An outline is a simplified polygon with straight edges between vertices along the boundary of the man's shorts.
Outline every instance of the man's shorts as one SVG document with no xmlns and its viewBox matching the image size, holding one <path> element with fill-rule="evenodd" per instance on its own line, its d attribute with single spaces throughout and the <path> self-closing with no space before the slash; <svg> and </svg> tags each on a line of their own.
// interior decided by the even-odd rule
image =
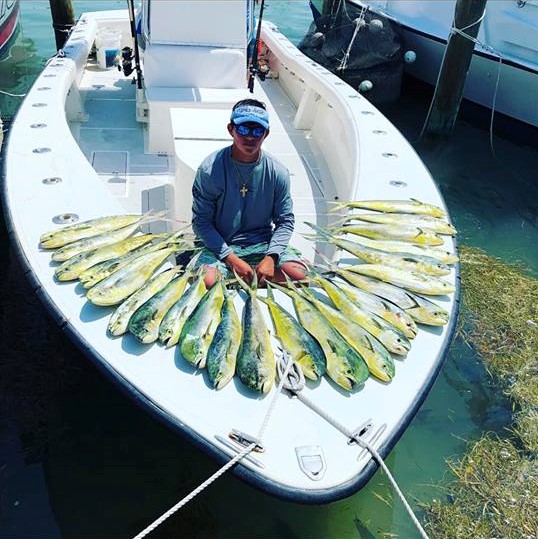
<svg viewBox="0 0 538 539">
<path fill-rule="evenodd" d="M 254 267 L 265 257 L 269 244 L 265 242 L 247 246 L 230 245 L 233 253 L 253 267 Z M 223 261 L 219 260 L 215 254 L 206 248 L 201 251 L 200 257 L 197 259 L 196 267 L 205 265 L 217 268 L 224 279 L 229 279 L 234 277 L 233 273 Z M 289 262 L 297 262 L 306 267 L 301 255 L 300 251 L 292 247 L 287 246 L 280 256 L 277 263 L 277 268 L 283 264 Z"/>
</svg>

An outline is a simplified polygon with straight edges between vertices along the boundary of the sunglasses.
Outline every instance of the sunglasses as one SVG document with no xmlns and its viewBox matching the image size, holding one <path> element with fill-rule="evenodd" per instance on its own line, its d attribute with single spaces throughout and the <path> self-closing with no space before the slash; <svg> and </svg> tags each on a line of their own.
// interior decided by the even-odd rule
<svg viewBox="0 0 538 539">
<path fill-rule="evenodd" d="M 263 137 L 266 131 L 262 126 L 250 127 L 243 124 L 238 124 L 240 125 L 235 125 L 235 129 L 237 133 L 241 136 L 245 137 L 250 135 L 255 138 L 259 138 Z"/>
</svg>

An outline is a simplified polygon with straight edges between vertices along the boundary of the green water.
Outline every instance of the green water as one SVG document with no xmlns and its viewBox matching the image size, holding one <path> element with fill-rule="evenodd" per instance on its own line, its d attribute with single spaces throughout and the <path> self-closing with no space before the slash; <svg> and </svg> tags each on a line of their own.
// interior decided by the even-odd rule
<svg viewBox="0 0 538 539">
<path fill-rule="evenodd" d="M 53 537 L 93 538 L 128 537 L 137 533 L 215 471 L 218 465 L 145 413 L 98 372 L 52 321 L 31 290 L 9 245 L 5 229 L 0 228 L 0 336 L 3 348 L 0 363 L 0 538 Z M 478 246 L 508 261 L 521 261 L 538 275 L 538 179 L 535 169 L 538 153 L 521 142 L 495 137 L 496 158 L 492 156 L 487 129 L 461 120 L 451 141 L 435 149 L 417 147 L 444 195 L 463 244 Z M 155 532 L 154 537 L 342 538 L 419 537 L 380 471 L 363 490 L 345 500 L 324 506 L 301 506 L 267 496 L 229 475 L 223 478 Z M 470 348 L 456 338 L 440 376 L 418 414 L 388 458 L 388 465 L 419 516 L 420 503 L 445 496 L 440 481 L 449 476 L 446 459 L 461 454 L 467 440 L 476 439 L 483 431 L 500 431 L 510 423 L 510 409 Z M 22 27 L 9 56 L 0 61 L 0 90 L 23 94 L 54 49 L 48 2 L 22 0 Z M 311 22 L 307 1 L 271 1 L 266 14 L 296 43 Z M 428 104 L 426 97 L 407 93 L 400 102 L 383 110 L 410 140 L 417 138 Z M 75 1 L 77 12 L 124 7 L 123 1 Z M 14 114 L 20 98 L 1 96 L 0 105 L 3 117 Z"/>
</svg>

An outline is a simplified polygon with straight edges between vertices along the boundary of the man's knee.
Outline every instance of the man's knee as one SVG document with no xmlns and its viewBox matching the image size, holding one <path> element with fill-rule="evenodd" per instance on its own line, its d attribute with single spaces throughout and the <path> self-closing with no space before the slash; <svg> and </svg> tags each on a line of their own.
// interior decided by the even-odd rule
<svg viewBox="0 0 538 539">
<path fill-rule="evenodd" d="M 291 261 L 283 263 L 280 267 L 281 271 L 287 275 L 291 280 L 301 280 L 305 278 L 307 272 L 306 268 L 302 263 L 298 262 Z"/>
<path fill-rule="evenodd" d="M 210 289 L 215 283 L 216 282 L 219 275 L 219 272 L 215 267 L 206 265 L 204 271 L 205 272 L 204 277 L 204 282 L 207 289 Z"/>
</svg>

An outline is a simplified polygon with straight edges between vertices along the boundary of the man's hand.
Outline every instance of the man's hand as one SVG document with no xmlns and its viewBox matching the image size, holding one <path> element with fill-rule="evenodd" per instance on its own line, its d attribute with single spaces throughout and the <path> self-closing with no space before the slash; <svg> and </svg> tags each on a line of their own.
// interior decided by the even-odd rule
<svg viewBox="0 0 538 539">
<path fill-rule="evenodd" d="M 249 284 L 251 283 L 254 272 L 253 268 L 247 263 L 239 257 L 233 253 L 225 257 L 224 261 L 228 267 L 247 283 Z"/>
<path fill-rule="evenodd" d="M 258 285 L 264 285 L 267 280 L 271 281 L 274 277 L 275 271 L 275 260 L 271 255 L 266 255 L 260 262 L 256 267 L 256 272 L 258 280 Z"/>
</svg>

